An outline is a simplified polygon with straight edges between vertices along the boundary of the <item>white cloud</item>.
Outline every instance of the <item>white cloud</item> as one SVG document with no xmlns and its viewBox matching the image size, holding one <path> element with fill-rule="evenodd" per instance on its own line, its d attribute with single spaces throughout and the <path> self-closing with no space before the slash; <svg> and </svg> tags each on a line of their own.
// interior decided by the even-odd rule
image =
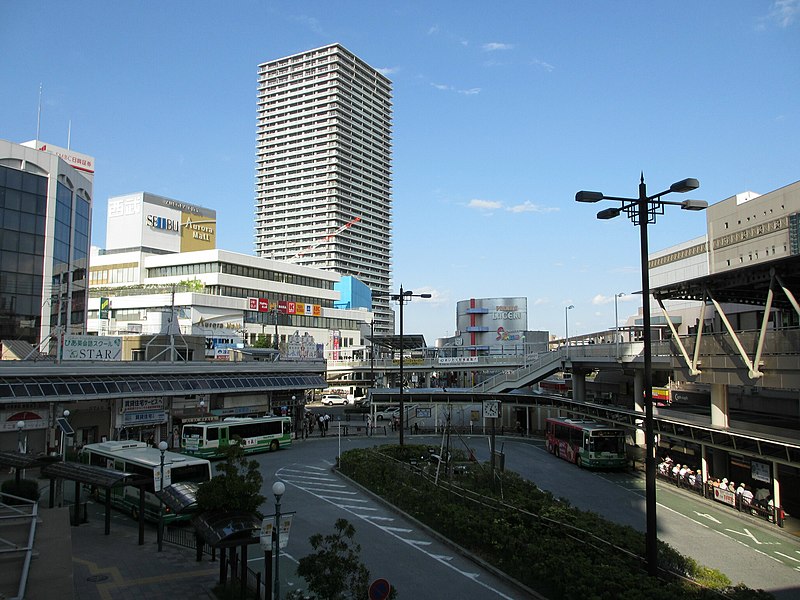
<svg viewBox="0 0 800 600">
<path fill-rule="evenodd" d="M 548 71 L 548 72 L 552 72 L 553 71 L 555 67 L 552 65 L 544 61 L 537 59 L 533 59 L 531 62 L 532 65 L 538 66 Z"/>
<path fill-rule="evenodd" d="M 384 68 L 380 68 L 376 69 L 382 74 L 387 77 L 392 74 L 396 73 L 399 69 L 400 68 L 394 67 L 388 67 Z"/>
<path fill-rule="evenodd" d="M 477 209 L 482 210 L 494 210 L 502 208 L 502 202 L 488 200 L 474 199 L 469 201 L 468 207 Z"/>
<path fill-rule="evenodd" d="M 495 42 L 487 43 L 482 45 L 482 49 L 489 52 L 501 50 L 509 50 L 513 48 L 512 44 L 503 43 Z"/>
<path fill-rule="evenodd" d="M 542 213 L 555 212 L 561 210 L 557 207 L 546 207 L 540 206 L 529 201 L 523 203 L 508 207 L 506 210 L 513 213 L 531 212 Z"/>
<path fill-rule="evenodd" d="M 772 21 L 777 23 L 781 28 L 786 28 L 793 24 L 796 19 L 800 16 L 800 0 L 776 0 L 773 4 L 767 18 Z"/>
<path fill-rule="evenodd" d="M 323 29 L 318 19 L 304 15 L 299 15 L 290 18 L 300 23 L 316 34 L 324 34 Z"/>
<path fill-rule="evenodd" d="M 438 25 L 434 25 L 429 28 L 427 34 L 430 35 L 438 34 L 440 30 L 440 29 Z"/>
<path fill-rule="evenodd" d="M 450 91 L 455 92 L 462 95 L 475 95 L 481 93 L 481 88 L 458 89 L 450 85 L 443 84 L 431 83 L 430 85 L 436 89 L 442 91 Z"/>
<path fill-rule="evenodd" d="M 594 305 L 602 305 L 609 304 L 614 302 L 615 296 L 607 296 L 603 294 L 596 294 L 592 299 L 591 303 Z M 622 295 L 617 297 L 618 303 L 626 302 L 636 299 L 633 295 L 622 293 Z"/>
</svg>

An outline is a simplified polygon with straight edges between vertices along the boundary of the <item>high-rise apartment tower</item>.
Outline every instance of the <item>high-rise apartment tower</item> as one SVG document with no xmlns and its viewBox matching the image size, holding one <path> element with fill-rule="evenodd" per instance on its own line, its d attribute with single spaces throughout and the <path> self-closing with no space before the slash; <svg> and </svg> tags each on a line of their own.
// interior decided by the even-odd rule
<svg viewBox="0 0 800 600">
<path fill-rule="evenodd" d="M 391 262 L 391 121 L 392 113 L 390 80 L 337 43 L 261 64 L 258 69 L 255 247 L 258 256 L 336 271 L 342 275 L 357 277 L 374 291 L 389 293 Z M 374 301 L 375 333 L 393 333 L 393 315 L 386 298 Z"/>
</svg>

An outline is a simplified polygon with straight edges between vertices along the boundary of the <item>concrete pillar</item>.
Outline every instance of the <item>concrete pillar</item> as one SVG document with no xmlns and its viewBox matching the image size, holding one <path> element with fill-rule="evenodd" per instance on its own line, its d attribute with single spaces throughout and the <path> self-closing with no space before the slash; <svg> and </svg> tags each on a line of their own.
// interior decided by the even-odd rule
<svg viewBox="0 0 800 600">
<path fill-rule="evenodd" d="M 572 377 L 572 385 L 573 399 L 578 401 L 585 402 L 586 400 L 586 371 L 573 370 Z"/>
<path fill-rule="evenodd" d="M 729 425 L 728 392 L 728 384 L 711 384 L 711 425 L 728 429 Z"/>
<path fill-rule="evenodd" d="M 773 503 L 776 508 L 781 506 L 780 490 L 779 471 L 779 463 L 773 461 L 772 467 L 773 471 L 773 490 L 772 494 L 773 498 Z"/>
<path fill-rule="evenodd" d="M 702 481 L 705 484 L 708 480 L 708 475 L 707 452 L 707 448 L 705 444 L 701 444 L 701 459 Z"/>
<path fill-rule="evenodd" d="M 635 443 L 642 448 L 645 444 L 644 417 L 645 410 L 644 399 L 644 388 L 645 386 L 644 369 L 637 369 L 634 373 L 634 387 L 633 391 L 634 409 L 637 413 L 642 413 L 642 423 L 641 427 L 636 429 L 635 434 Z"/>
</svg>

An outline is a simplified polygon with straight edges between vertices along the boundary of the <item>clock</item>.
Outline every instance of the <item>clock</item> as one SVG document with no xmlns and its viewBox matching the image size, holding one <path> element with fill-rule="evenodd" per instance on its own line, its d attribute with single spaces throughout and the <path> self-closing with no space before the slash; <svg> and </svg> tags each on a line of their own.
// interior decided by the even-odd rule
<svg viewBox="0 0 800 600">
<path fill-rule="evenodd" d="M 500 402 L 496 400 L 488 400 L 483 402 L 483 408 L 484 418 L 498 418 L 500 411 Z"/>
</svg>

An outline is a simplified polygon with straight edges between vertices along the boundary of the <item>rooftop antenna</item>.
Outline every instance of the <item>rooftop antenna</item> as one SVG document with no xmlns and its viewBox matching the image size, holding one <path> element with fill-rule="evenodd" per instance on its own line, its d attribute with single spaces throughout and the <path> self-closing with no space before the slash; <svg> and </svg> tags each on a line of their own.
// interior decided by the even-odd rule
<svg viewBox="0 0 800 600">
<path fill-rule="evenodd" d="M 38 146 L 40 131 L 41 109 L 42 93 L 42 89 L 43 85 L 40 83 L 39 95 L 38 104 L 37 118 L 36 141 L 36 145 Z"/>
</svg>

